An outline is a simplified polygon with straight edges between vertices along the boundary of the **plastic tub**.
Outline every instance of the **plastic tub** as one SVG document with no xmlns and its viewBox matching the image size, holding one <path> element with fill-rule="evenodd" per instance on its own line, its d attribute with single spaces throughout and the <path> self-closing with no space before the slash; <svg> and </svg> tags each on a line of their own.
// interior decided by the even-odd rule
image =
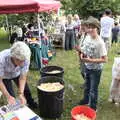
<svg viewBox="0 0 120 120">
<path fill-rule="evenodd" d="M 73 117 L 78 114 L 83 114 L 92 120 L 95 120 L 96 118 L 96 114 L 95 110 L 94 110 L 91 108 L 87 106 L 78 106 L 74 107 L 71 111 L 71 115 L 72 119 L 70 120 L 77 120 Z"/>
</svg>

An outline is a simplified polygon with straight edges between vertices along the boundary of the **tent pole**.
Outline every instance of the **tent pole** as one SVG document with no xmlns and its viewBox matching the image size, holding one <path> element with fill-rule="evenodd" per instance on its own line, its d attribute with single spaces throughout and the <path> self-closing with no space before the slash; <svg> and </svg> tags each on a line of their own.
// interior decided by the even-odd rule
<svg viewBox="0 0 120 120">
<path fill-rule="evenodd" d="M 6 26 L 6 30 L 8 34 L 8 39 L 10 42 L 11 33 L 11 29 L 9 29 L 8 17 L 7 13 L 5 16 Z"/>
<path fill-rule="evenodd" d="M 37 20 L 38 26 L 39 38 L 40 47 L 41 49 L 42 42 L 41 41 L 40 28 L 40 22 L 39 17 L 39 13 L 37 13 Z M 41 64 L 41 69 L 43 67 L 42 58 L 42 48 L 40 51 L 40 56 L 41 56 L 40 60 Z"/>
<path fill-rule="evenodd" d="M 7 32 L 9 32 L 9 28 L 8 19 L 7 15 L 5 15 L 6 23 L 7 28 Z"/>
</svg>

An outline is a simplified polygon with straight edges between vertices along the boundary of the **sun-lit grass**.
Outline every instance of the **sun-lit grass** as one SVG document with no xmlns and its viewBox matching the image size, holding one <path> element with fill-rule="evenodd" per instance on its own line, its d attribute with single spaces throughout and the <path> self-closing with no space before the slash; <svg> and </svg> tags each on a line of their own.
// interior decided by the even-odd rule
<svg viewBox="0 0 120 120">
<path fill-rule="evenodd" d="M 82 97 L 83 93 L 83 89 L 80 88 L 80 84 L 83 83 L 83 80 L 80 74 L 79 68 L 79 64 L 77 54 L 74 50 L 72 51 L 67 51 L 67 52 L 61 49 L 59 50 L 60 49 L 56 50 L 56 56 L 50 61 L 49 65 L 55 65 L 63 67 L 65 72 L 64 74 L 65 88 L 64 106 L 64 110 L 62 115 L 61 118 L 60 118 L 56 120 L 71 120 L 71 116 L 70 114 L 71 110 Z M 120 120 L 120 107 L 116 107 L 115 105 L 108 102 L 109 90 L 109 89 L 111 82 L 111 72 L 113 61 L 115 56 L 119 56 L 115 53 L 119 50 L 120 45 L 116 46 L 114 45 L 109 52 L 108 58 L 108 62 L 104 65 L 104 68 L 101 79 L 101 83 L 99 89 L 98 109 L 97 116 L 97 120 Z M 40 78 L 40 72 L 38 71 L 33 71 L 31 69 L 28 78 L 29 84 L 32 92 L 32 96 L 33 94 L 34 98 L 37 98 L 37 92 L 36 88 L 37 82 Z M 8 42 L 5 44 L 0 38 L 0 50 L 9 47 Z M 39 110 L 37 110 L 36 111 L 39 115 Z M 0 105 L 2 105 L 1 103 Z"/>
<path fill-rule="evenodd" d="M 9 47 L 11 45 L 7 44 L 9 43 L 8 40 L 9 42 L 8 37 L 7 31 L 6 33 L 4 29 L 5 28 L 0 28 L 0 51 L 4 49 Z"/>
</svg>

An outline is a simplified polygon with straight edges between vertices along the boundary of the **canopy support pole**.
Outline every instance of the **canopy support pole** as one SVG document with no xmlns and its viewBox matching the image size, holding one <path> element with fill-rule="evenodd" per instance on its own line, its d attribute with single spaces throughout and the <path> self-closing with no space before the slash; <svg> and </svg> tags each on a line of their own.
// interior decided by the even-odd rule
<svg viewBox="0 0 120 120">
<path fill-rule="evenodd" d="M 6 25 L 6 30 L 8 34 L 8 39 L 10 42 L 11 32 L 11 26 L 9 30 L 9 28 L 8 15 L 6 13 L 5 17 Z"/>
<path fill-rule="evenodd" d="M 40 59 L 41 65 L 41 69 L 43 67 L 42 58 L 42 50 L 41 45 L 42 47 L 41 35 L 40 30 L 40 26 L 39 13 L 37 13 L 37 19 L 38 27 L 39 37 L 40 49 L 41 47 L 40 54 L 41 58 Z"/>
<path fill-rule="evenodd" d="M 8 19 L 7 15 L 5 15 L 6 23 L 7 28 L 6 26 L 7 29 L 7 32 L 9 32 L 9 28 Z"/>
</svg>

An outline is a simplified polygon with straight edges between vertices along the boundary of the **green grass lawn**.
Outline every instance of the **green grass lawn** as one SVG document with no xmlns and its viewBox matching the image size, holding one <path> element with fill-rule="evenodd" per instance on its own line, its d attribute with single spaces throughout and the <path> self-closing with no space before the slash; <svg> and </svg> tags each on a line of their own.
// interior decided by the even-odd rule
<svg viewBox="0 0 120 120">
<path fill-rule="evenodd" d="M 65 72 L 64 74 L 65 88 L 64 106 L 64 110 L 62 115 L 61 118 L 57 119 L 58 120 L 71 120 L 71 113 L 70 115 L 71 110 L 82 97 L 83 93 L 83 89 L 80 88 L 80 84 L 83 83 L 83 80 L 80 74 L 79 68 L 79 64 L 77 55 L 75 51 L 69 51 L 59 50 L 60 49 L 56 50 L 56 57 L 55 57 L 50 61 L 49 65 L 55 65 L 63 67 Z M 109 90 L 109 89 L 111 82 L 111 71 L 114 57 L 117 56 L 116 51 L 119 50 L 119 45 L 117 46 L 113 45 L 111 49 L 108 56 L 109 60 L 107 61 L 109 62 L 104 65 L 104 69 L 102 74 L 101 83 L 99 87 L 99 96 L 98 105 L 97 120 L 120 120 L 120 107 L 116 107 L 115 105 L 108 102 Z M 31 69 L 28 78 L 29 84 L 32 91 L 33 96 L 37 99 L 37 95 L 36 84 L 39 79 L 40 79 L 40 75 L 39 71 L 31 71 Z M 4 40 L 0 39 L 0 50 L 4 49 L 9 47 L 7 40 Z M 0 106 L 3 105 L 3 104 L 4 103 L 0 102 Z M 39 115 L 39 110 L 37 110 L 36 111 Z M 1 101 L 3 100 L 0 100 Z"/>
</svg>

